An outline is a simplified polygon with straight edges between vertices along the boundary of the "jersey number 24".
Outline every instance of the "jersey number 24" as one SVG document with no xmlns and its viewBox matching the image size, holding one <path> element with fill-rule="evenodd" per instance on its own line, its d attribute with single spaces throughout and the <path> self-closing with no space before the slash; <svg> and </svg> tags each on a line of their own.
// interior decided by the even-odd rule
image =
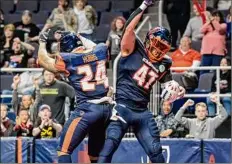
<svg viewBox="0 0 232 164">
<path fill-rule="evenodd" d="M 87 64 L 80 66 L 77 67 L 77 73 L 80 75 L 84 75 L 84 77 L 80 80 L 81 86 L 83 91 L 95 91 L 96 87 L 96 85 L 104 85 L 107 89 L 109 85 L 108 81 L 108 77 L 106 75 L 106 61 L 99 61 L 97 62 L 96 63 L 96 73 L 93 72 L 90 64 Z"/>
</svg>

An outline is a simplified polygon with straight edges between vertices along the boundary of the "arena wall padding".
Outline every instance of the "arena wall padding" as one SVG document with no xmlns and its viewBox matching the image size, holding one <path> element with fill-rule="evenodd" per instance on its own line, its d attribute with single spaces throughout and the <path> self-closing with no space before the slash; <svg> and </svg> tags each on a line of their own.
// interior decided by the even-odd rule
<svg viewBox="0 0 232 164">
<path fill-rule="evenodd" d="M 215 139 L 207 140 L 185 139 L 161 139 L 161 142 L 163 150 L 163 154 L 166 160 L 166 163 L 201 163 L 199 162 L 208 163 L 231 163 L 231 139 Z M 15 137 L 9 137 L 7 138 L 1 138 L 1 163 L 30 163 L 34 162 L 39 163 L 57 163 L 57 154 L 56 149 L 58 145 L 58 139 L 41 139 L 33 140 L 33 138 L 24 138 L 18 139 Z M 115 154 L 114 154 L 112 162 L 115 163 L 149 163 L 149 159 L 140 145 L 136 139 L 123 139 L 123 140 Z M 72 155 L 72 159 L 74 163 L 89 163 L 88 154 L 88 147 L 87 140 L 84 140 L 74 151 Z"/>
<path fill-rule="evenodd" d="M 203 145 L 203 159 L 204 159 L 203 163 L 232 163 L 231 154 L 231 139 L 212 139 L 210 140 L 204 140 Z"/>
</svg>

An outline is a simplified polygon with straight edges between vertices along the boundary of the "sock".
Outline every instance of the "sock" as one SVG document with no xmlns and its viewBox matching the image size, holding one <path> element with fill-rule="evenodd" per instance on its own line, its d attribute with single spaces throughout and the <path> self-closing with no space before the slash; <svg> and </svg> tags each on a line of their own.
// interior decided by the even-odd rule
<svg viewBox="0 0 232 164">
<path fill-rule="evenodd" d="M 91 163 L 97 163 L 97 160 L 91 160 Z"/>
<path fill-rule="evenodd" d="M 60 155 L 62 156 L 58 156 L 58 163 L 72 163 L 71 156 L 72 155 Z"/>
</svg>

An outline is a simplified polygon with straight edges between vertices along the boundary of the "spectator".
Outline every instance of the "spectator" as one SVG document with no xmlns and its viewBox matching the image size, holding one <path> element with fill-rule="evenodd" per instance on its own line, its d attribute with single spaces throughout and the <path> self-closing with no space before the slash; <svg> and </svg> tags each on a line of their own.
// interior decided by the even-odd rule
<svg viewBox="0 0 232 164">
<path fill-rule="evenodd" d="M 9 24 L 5 26 L 4 27 L 4 34 L 0 39 L 0 61 L 1 67 L 8 67 L 9 63 L 9 57 L 12 53 L 12 48 L 13 44 L 14 34 L 15 28 L 13 24 Z"/>
<path fill-rule="evenodd" d="M 224 23 L 224 19 L 221 12 L 219 11 L 214 11 L 211 16 L 210 12 L 205 12 L 207 22 L 202 26 L 201 31 L 204 34 L 202 42 L 202 46 L 201 50 L 202 58 L 201 65 L 204 66 L 219 66 L 221 60 L 226 53 L 226 24 Z M 200 71 L 200 74 L 202 74 L 209 71 Z"/>
<path fill-rule="evenodd" d="M 92 36 L 95 25 L 97 25 L 97 14 L 95 10 L 92 6 L 88 5 L 85 4 L 87 4 L 87 0 L 74 0 L 74 11 L 77 17 L 78 23 L 78 30 L 76 32 L 80 33 L 82 36 L 90 40 L 92 40 Z"/>
<path fill-rule="evenodd" d="M 62 28 L 63 28 L 67 31 L 77 32 L 77 18 L 73 10 L 74 9 L 69 8 L 69 0 L 58 0 L 58 7 L 53 10 L 44 27 L 42 31 L 46 31 L 48 29 L 56 26 Z"/>
<path fill-rule="evenodd" d="M 118 55 L 120 51 L 120 47 L 121 37 L 126 20 L 122 16 L 118 16 L 120 17 L 117 17 L 112 21 L 111 26 L 111 30 L 108 36 L 108 38 L 106 42 L 106 44 L 109 48 L 110 46 L 110 52 L 111 56 L 112 66 L 113 66 L 114 61 L 117 56 Z"/>
<path fill-rule="evenodd" d="M 24 80 L 22 79 L 20 79 L 19 75 L 15 75 L 13 79 L 13 91 L 12 104 L 14 111 L 16 114 L 17 116 L 19 113 L 19 109 L 24 109 L 29 111 L 30 117 L 30 121 L 34 122 L 37 116 L 37 111 L 40 101 L 41 103 L 41 98 L 40 91 L 38 83 L 38 79 L 33 78 L 33 82 L 35 89 L 35 101 L 32 96 L 33 95 L 27 94 L 24 95 L 23 94 L 21 103 L 19 103 L 18 93 L 17 91 L 18 85 L 20 81 L 20 80 Z"/>
<path fill-rule="evenodd" d="M 163 101 L 161 105 L 162 111 L 161 110 L 161 115 L 159 115 L 155 118 L 158 128 L 160 132 L 160 137 L 168 137 L 172 136 L 175 132 L 177 128 L 177 121 L 173 118 L 175 117 L 173 113 L 172 112 L 172 104 L 167 101 Z"/>
<path fill-rule="evenodd" d="M 37 120 L 32 133 L 34 137 L 39 138 L 53 138 L 58 137 L 62 129 L 62 126 L 54 120 L 51 119 L 51 117 L 52 115 L 50 106 L 46 105 L 42 105 L 39 109 L 39 116 Z"/>
<path fill-rule="evenodd" d="M 164 0 L 163 3 L 163 13 L 167 15 L 167 19 L 171 30 L 172 40 L 172 42 L 171 47 L 172 45 L 171 51 L 173 51 L 176 49 L 177 45 L 176 43 L 178 38 L 178 31 L 180 31 L 180 38 L 184 34 L 186 27 L 190 18 L 190 0 Z"/>
<path fill-rule="evenodd" d="M 225 108 L 221 105 L 219 100 L 217 96 L 216 95 L 212 95 L 214 96 L 211 96 L 211 101 L 212 101 L 218 105 L 219 109 L 219 114 L 215 117 L 211 118 L 207 118 L 207 107 L 205 103 L 201 102 L 195 105 L 195 114 L 197 118 L 192 118 L 194 119 L 183 117 L 182 117 L 187 107 L 194 105 L 194 101 L 190 100 L 190 99 L 180 108 L 175 117 L 175 118 L 177 121 L 188 129 L 189 129 L 189 135 L 185 136 L 188 137 L 192 137 L 200 139 L 205 139 L 214 138 L 215 136 L 215 132 L 216 128 L 218 128 L 223 121 L 227 118 L 227 114 Z"/>
<path fill-rule="evenodd" d="M 31 41 L 31 42 L 36 41 L 38 41 L 38 37 L 40 30 L 33 22 L 32 24 L 32 14 L 29 10 L 25 10 L 24 12 L 23 10 L 22 16 L 22 20 L 19 22 L 15 22 L 14 25 L 17 30 L 20 30 L 26 32 L 28 34 L 28 38 L 24 38 L 27 40 L 23 40 L 26 42 Z"/>
<path fill-rule="evenodd" d="M 227 39 L 230 40 L 231 40 L 231 27 L 232 15 L 231 17 L 232 11 L 232 6 L 230 6 L 230 8 L 228 12 L 228 14 L 226 18 L 227 28 Z"/>
<path fill-rule="evenodd" d="M 0 28 L 3 28 L 5 24 L 4 19 L 4 13 L 2 9 L 0 9 Z M 0 33 L 0 37 L 2 34 L 3 33 Z"/>
<path fill-rule="evenodd" d="M 213 0 L 213 7 L 218 10 L 228 10 L 229 6 L 231 6 L 231 1 L 229 0 Z"/>
<path fill-rule="evenodd" d="M 24 80 L 20 80 L 18 85 L 17 88 L 17 92 L 20 94 L 33 94 L 35 88 L 34 87 L 34 78 L 39 80 L 39 85 L 42 84 L 43 81 L 42 72 L 32 71 L 26 71 L 24 72 L 19 75 L 19 79 L 23 79 Z M 36 61 L 34 58 L 30 58 L 28 59 L 27 68 L 37 68 Z M 14 83 L 13 82 L 12 85 L 12 89 L 14 85 Z"/>
<path fill-rule="evenodd" d="M 186 36 L 190 37 L 193 42 L 196 42 L 202 40 L 203 35 L 200 31 L 201 28 L 203 24 L 202 21 L 202 19 L 199 12 L 198 11 L 196 5 L 193 5 L 193 11 L 195 15 L 195 16 L 190 19 L 186 28 L 185 33 L 184 31 L 184 36 Z"/>
<path fill-rule="evenodd" d="M 35 48 L 31 45 L 25 42 L 22 42 L 19 38 L 15 38 L 13 44 L 13 48 L 12 46 L 13 53 L 10 57 L 10 62 L 9 67 L 14 68 L 26 68 L 27 66 L 28 59 L 30 58 L 35 50 Z"/>
<path fill-rule="evenodd" d="M 192 49 L 191 48 L 191 41 L 189 37 L 186 36 L 181 39 L 179 49 L 178 49 L 169 56 L 172 58 L 172 67 L 193 67 L 191 68 L 198 67 L 200 65 L 201 57 L 200 53 Z M 174 72 L 184 72 L 184 70 L 177 70 Z"/>
<path fill-rule="evenodd" d="M 219 83 L 220 85 L 220 93 L 231 93 L 231 71 L 229 70 L 223 70 L 223 68 L 220 72 L 220 79 Z M 230 97 L 223 97 L 220 99 L 227 112 L 228 115 L 231 115 L 231 101 Z M 216 107 L 214 103 L 214 102 L 211 101 L 210 98 L 207 98 L 208 112 L 209 110 L 209 116 L 214 116 L 216 112 Z M 229 59 L 225 58 L 224 57 L 221 61 L 220 66 L 231 66 L 230 61 Z M 217 91 L 216 88 L 217 81 L 216 80 L 216 72 L 215 74 L 212 81 L 212 92 L 216 92 Z"/>
<path fill-rule="evenodd" d="M 21 136 L 28 137 L 32 136 L 33 125 L 29 118 L 30 118 L 29 111 L 26 109 L 21 108 L 19 112 L 19 114 L 16 118 L 16 124 L 13 129 L 13 132 L 15 136 Z"/>
<path fill-rule="evenodd" d="M 1 110 L 1 126 L 0 133 L 0 137 L 7 137 L 11 135 L 13 128 L 13 123 L 7 116 L 8 112 L 7 109 L 8 109 L 7 105 L 3 104 L 0 104 Z"/>
<path fill-rule="evenodd" d="M 75 90 L 69 85 L 68 84 L 55 79 L 55 74 L 46 70 L 44 70 L 43 73 L 44 79 L 44 83 L 43 83 L 40 85 L 42 98 L 43 100 L 43 104 L 47 104 L 51 107 L 52 115 L 52 119 L 56 119 L 55 120 L 62 125 L 64 125 L 65 119 L 65 97 L 68 97 L 72 103 L 75 97 Z"/>
</svg>

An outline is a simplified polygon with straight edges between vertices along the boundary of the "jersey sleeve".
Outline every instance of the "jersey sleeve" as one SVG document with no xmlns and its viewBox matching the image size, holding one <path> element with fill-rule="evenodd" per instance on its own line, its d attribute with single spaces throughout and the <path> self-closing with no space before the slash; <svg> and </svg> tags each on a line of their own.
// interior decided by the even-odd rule
<svg viewBox="0 0 232 164">
<path fill-rule="evenodd" d="M 100 51 L 103 56 L 104 54 L 106 59 L 108 54 L 107 50 L 108 52 L 108 48 L 106 44 L 104 43 L 100 43 L 96 46 L 95 51 Z"/>
<path fill-rule="evenodd" d="M 172 76 L 170 68 L 171 68 L 172 62 L 171 58 L 169 57 L 164 57 L 164 60 L 163 58 L 162 62 L 160 66 L 162 70 L 162 67 L 164 67 L 164 71 L 161 75 L 159 79 L 160 84 L 161 83 L 164 83 L 168 81 L 171 81 L 172 80 Z"/>
</svg>

